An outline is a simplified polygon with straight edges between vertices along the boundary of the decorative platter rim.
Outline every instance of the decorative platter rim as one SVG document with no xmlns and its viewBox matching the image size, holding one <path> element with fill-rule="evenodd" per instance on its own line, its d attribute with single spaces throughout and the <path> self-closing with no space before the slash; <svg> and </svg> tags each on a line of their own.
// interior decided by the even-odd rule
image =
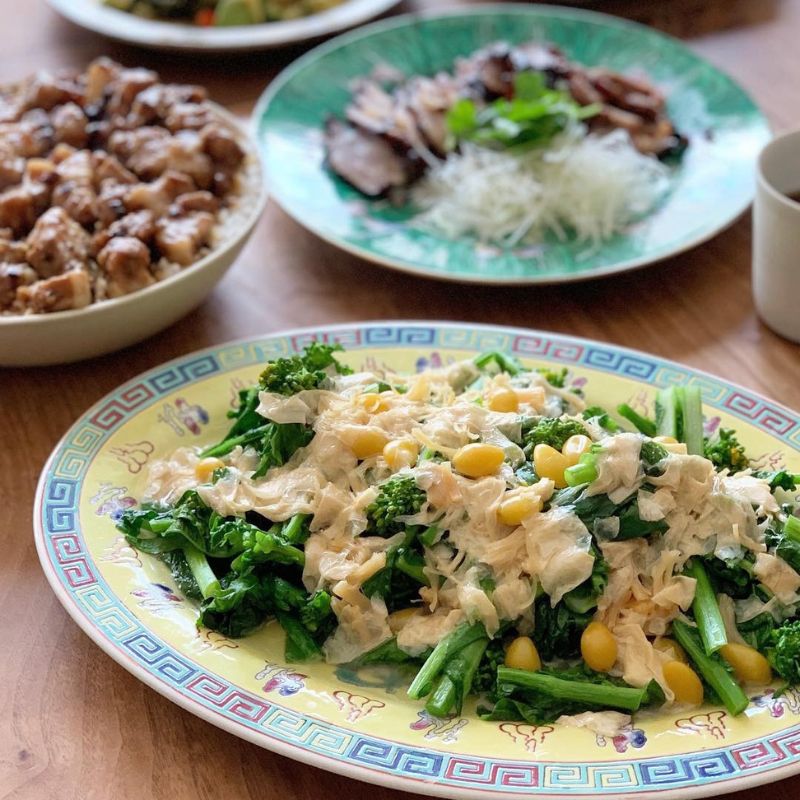
<svg viewBox="0 0 800 800">
<path fill-rule="evenodd" d="M 471 262 L 468 268 L 443 268 L 434 264 L 438 254 L 424 262 L 378 249 L 367 238 L 323 221 L 321 213 L 305 214 L 298 200 L 281 190 L 280 167 L 276 168 L 269 157 L 267 113 L 280 92 L 308 67 L 336 53 L 369 40 L 373 36 L 393 32 L 425 22 L 460 18 L 469 19 L 490 13 L 495 16 L 510 15 L 534 19 L 603 25 L 608 29 L 646 36 L 677 52 L 686 54 L 709 75 L 724 82 L 748 108 L 752 118 L 745 127 L 752 128 L 754 143 L 765 144 L 772 135 L 769 122 L 750 94 L 725 72 L 690 49 L 680 40 L 636 22 L 597 11 L 571 7 L 531 5 L 520 3 L 478 4 L 462 9 L 435 9 L 395 16 L 375 21 L 316 46 L 285 68 L 268 86 L 255 106 L 252 117 L 257 140 L 264 154 L 265 171 L 274 189 L 272 199 L 295 221 L 328 244 L 378 265 L 417 276 L 455 282 L 505 286 L 567 283 L 605 277 L 641 268 L 680 254 L 706 242 L 734 223 L 751 206 L 755 182 L 745 190 L 737 186 L 735 201 L 728 201 L 724 212 L 686 235 L 675 234 L 667 244 L 650 245 L 647 230 L 640 235 L 642 253 L 624 256 L 610 263 L 586 269 L 521 273 L 483 270 Z M 441 249 L 452 248 L 459 240 L 450 241 L 432 233 L 418 247 L 441 241 Z M 400 223 L 397 236 L 415 234 L 416 229 Z M 618 238 L 623 241 L 634 240 L 636 224 Z M 582 259 L 584 255 L 566 253 L 563 257 L 574 264 Z M 504 256 L 523 264 L 528 256 L 505 253 Z M 351 211 L 353 217 L 363 217 L 373 224 L 370 213 Z M 672 208 L 673 196 L 671 192 L 664 205 Z M 338 206 L 330 217 L 346 213 Z M 475 256 L 475 263 L 480 264 L 482 257 Z M 374 240 L 384 234 L 377 232 Z M 678 195 L 682 185 L 676 185 Z M 350 202 L 342 200 L 341 207 Z"/>
<path fill-rule="evenodd" d="M 266 348 L 289 353 L 314 337 L 343 342 L 350 351 L 398 350 L 418 353 L 426 348 L 470 352 L 497 346 L 528 359 L 601 372 L 639 384 L 658 385 L 689 380 L 702 386 L 706 405 L 736 417 L 793 450 L 800 451 L 800 414 L 749 390 L 696 369 L 627 348 L 576 337 L 521 328 L 453 322 L 391 321 L 320 325 L 246 338 L 186 354 L 140 374 L 99 400 L 72 425 L 47 459 L 36 492 L 33 520 L 36 546 L 45 575 L 62 605 L 87 635 L 118 663 L 168 699 L 218 727 L 277 753 L 351 777 L 408 791 L 420 791 L 443 797 L 586 797 L 689 798 L 729 792 L 789 776 L 800 771 L 800 724 L 789 724 L 768 736 L 722 743 L 707 738 L 696 748 L 665 756 L 632 757 L 623 761 L 581 752 L 579 761 L 542 761 L 518 751 L 496 759 L 461 753 L 445 741 L 409 747 L 386 736 L 371 736 L 344 726 L 332 714 L 300 713 L 280 703 L 282 696 L 265 698 L 224 679 L 172 647 L 131 612 L 107 584 L 86 543 L 80 509 L 82 482 L 112 434 L 176 390 L 262 362 Z"/>
</svg>

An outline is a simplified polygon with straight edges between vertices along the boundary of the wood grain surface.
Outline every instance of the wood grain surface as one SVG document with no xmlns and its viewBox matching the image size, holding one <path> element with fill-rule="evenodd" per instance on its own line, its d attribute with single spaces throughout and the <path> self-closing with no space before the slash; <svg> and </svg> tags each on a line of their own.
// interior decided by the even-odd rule
<svg viewBox="0 0 800 800">
<path fill-rule="evenodd" d="M 328 797 L 400 800 L 402 794 L 362 784 L 295 763 L 241 741 L 193 717 L 144 686 L 105 655 L 70 620 L 47 585 L 38 564 L 31 533 L 32 498 L 39 471 L 57 440 L 82 411 L 119 383 L 170 358 L 228 339 L 302 325 L 382 318 L 449 319 L 537 327 L 643 349 L 712 372 L 795 407 L 800 403 L 800 348 L 773 335 L 755 317 L 750 290 L 750 215 L 693 252 L 625 276 L 553 288 L 478 288 L 421 280 L 373 267 L 320 242 L 271 204 L 250 243 L 229 275 L 199 309 L 161 335 L 119 353 L 77 365 L 31 370 L 0 370 L 0 729 L 0 797 L 19 800 L 111 798 L 145 800 L 272 798 L 314 800 Z M 701 3 L 676 0 L 649 3 L 611 0 L 592 4 L 650 20 L 689 37 L 690 47 L 733 75 L 754 95 L 777 130 L 800 126 L 799 56 L 800 0 Z M 0 81 L 14 80 L 42 67 L 79 66 L 100 53 L 158 69 L 166 79 L 205 83 L 214 99 L 245 115 L 276 71 L 302 52 L 300 48 L 235 57 L 184 56 L 148 52 L 114 44 L 62 21 L 40 0 L 0 0 Z M 767 792 L 775 800 L 800 797 L 800 776 L 765 790 L 754 789 L 731 797 L 754 800 Z M 443 1 L 406 3 L 405 10 L 446 5 Z"/>
</svg>

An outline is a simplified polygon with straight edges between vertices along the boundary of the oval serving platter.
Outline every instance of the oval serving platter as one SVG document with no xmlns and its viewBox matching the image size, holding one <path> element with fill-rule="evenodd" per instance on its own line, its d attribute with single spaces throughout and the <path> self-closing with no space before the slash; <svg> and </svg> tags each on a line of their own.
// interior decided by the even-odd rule
<svg viewBox="0 0 800 800">
<path fill-rule="evenodd" d="M 529 330 L 463 324 L 398 322 L 358 324 L 301 330 L 231 343 L 181 357 L 129 381 L 88 410 L 65 435 L 46 464 L 37 491 L 34 518 L 36 545 L 49 582 L 70 615 L 104 651 L 153 689 L 200 717 L 244 739 L 287 756 L 358 779 L 409 791 L 454 798 L 523 797 L 691 798 L 719 794 L 778 779 L 800 771 L 800 692 L 761 693 L 740 718 L 708 705 L 688 712 L 650 712 L 636 717 L 632 727 L 609 739 L 584 730 L 480 721 L 469 706 L 460 717 L 441 721 L 427 716 L 417 702 L 409 700 L 397 675 L 377 667 L 356 673 L 324 664 L 285 664 L 281 631 L 274 623 L 239 641 L 195 628 L 195 609 L 179 595 L 164 564 L 130 549 L 115 528 L 114 519 L 143 493 L 149 464 L 180 446 L 211 443 L 227 429 L 226 413 L 242 387 L 255 381 L 265 360 L 295 352 L 314 338 L 340 342 L 347 350 L 344 360 L 357 369 L 384 365 L 409 373 L 495 348 L 513 354 L 527 364 L 569 366 L 572 385 L 584 388 L 588 401 L 612 407 L 625 400 L 646 412 L 657 388 L 674 383 L 699 385 L 703 392 L 707 425 L 735 426 L 743 443 L 761 466 L 800 468 L 800 416 L 747 390 L 671 362 L 610 345 Z"/>
<path fill-rule="evenodd" d="M 273 198 L 303 226 L 335 246 L 383 266 L 430 277 L 489 284 L 554 283 L 607 275 L 652 263 L 704 242 L 735 220 L 753 200 L 755 158 L 770 136 L 766 121 L 751 99 L 735 82 L 674 39 L 641 25 L 594 12 L 533 4 L 496 4 L 419 15 L 408 15 L 374 23 L 319 46 L 289 66 L 268 88 L 254 112 L 254 126 L 262 151 Z M 383 200 L 369 200 L 324 167 L 323 125 L 330 115 L 342 117 L 353 79 L 369 74 L 381 64 L 407 75 L 431 75 L 451 68 L 454 60 L 498 40 L 516 43 L 530 40 L 552 42 L 570 58 L 589 66 L 602 65 L 623 72 L 646 75 L 666 92 L 668 109 L 679 130 L 688 135 L 691 143 L 670 181 L 669 193 L 649 215 L 629 226 L 627 230 L 595 248 L 570 237 L 507 249 L 482 244 L 466 237 L 450 240 L 422 228 L 413 220 L 414 210 L 408 205 L 398 208 Z"/>
</svg>

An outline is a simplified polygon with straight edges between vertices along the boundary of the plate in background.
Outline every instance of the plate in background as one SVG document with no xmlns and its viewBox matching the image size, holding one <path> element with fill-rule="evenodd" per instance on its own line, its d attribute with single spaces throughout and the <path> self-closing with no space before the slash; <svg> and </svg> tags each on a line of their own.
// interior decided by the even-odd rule
<svg viewBox="0 0 800 800">
<path fill-rule="evenodd" d="M 254 50 L 286 45 L 330 35 L 361 24 L 383 13 L 398 4 L 399 0 L 346 0 L 340 5 L 319 13 L 293 20 L 229 27 L 204 27 L 186 23 L 147 19 L 103 5 L 99 0 L 48 0 L 51 6 L 68 19 L 80 26 L 109 37 L 148 48 L 195 51 L 239 51 Z"/>
<path fill-rule="evenodd" d="M 755 157 L 770 136 L 766 120 L 742 88 L 680 42 L 644 26 L 595 12 L 531 4 L 493 4 L 419 16 L 407 15 L 378 22 L 321 45 L 290 65 L 267 89 L 253 115 L 273 198 L 297 221 L 328 242 L 372 262 L 429 277 L 481 283 L 506 284 L 551 283 L 589 278 L 628 270 L 680 253 L 712 237 L 736 219 L 749 205 L 753 197 Z M 348 86 L 353 79 L 370 73 L 379 62 L 408 74 L 429 74 L 451 68 L 454 60 L 499 39 L 515 43 L 532 39 L 548 41 L 560 46 L 569 58 L 587 65 L 603 65 L 619 71 L 642 71 L 668 92 L 668 110 L 678 129 L 689 135 L 692 142 L 674 176 L 668 196 L 648 216 L 595 250 L 574 240 L 505 250 L 481 245 L 466 238 L 451 240 L 415 227 L 409 207 L 398 210 L 384 201 L 369 200 L 324 167 L 322 128 L 328 115 L 341 116 L 350 96 Z"/>
</svg>

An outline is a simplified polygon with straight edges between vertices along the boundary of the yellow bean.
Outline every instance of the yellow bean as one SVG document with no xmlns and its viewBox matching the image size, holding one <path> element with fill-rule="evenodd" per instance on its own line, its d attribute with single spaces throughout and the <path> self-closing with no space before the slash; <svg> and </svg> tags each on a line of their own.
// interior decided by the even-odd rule
<svg viewBox="0 0 800 800">
<path fill-rule="evenodd" d="M 612 668 L 617 658 L 617 645 L 613 635 L 606 625 L 601 622 L 595 621 L 589 624 L 583 632 L 580 642 L 581 654 L 586 664 L 593 670 L 605 672 Z"/>
<path fill-rule="evenodd" d="M 677 660 L 667 662 L 663 666 L 663 673 L 665 681 L 674 694 L 676 702 L 683 704 L 698 705 L 702 703 L 704 694 L 701 680 L 691 667 Z"/>
<path fill-rule="evenodd" d="M 545 444 L 539 444 L 534 447 L 533 460 L 534 468 L 539 477 L 553 480 L 557 488 L 563 488 L 567 485 L 564 478 L 564 471 L 569 465 L 566 457 L 560 452 L 549 445 Z"/>
<path fill-rule="evenodd" d="M 225 467 L 224 462 L 218 458 L 211 457 L 200 460 L 195 467 L 195 477 L 202 483 L 206 483 L 210 481 L 214 472 Z"/>
<path fill-rule="evenodd" d="M 389 406 L 385 399 L 376 393 L 367 393 L 357 396 L 356 403 L 367 412 L 371 414 L 375 414 L 383 412 L 387 410 Z"/>
<path fill-rule="evenodd" d="M 722 646 L 719 652 L 724 659 L 733 669 L 738 680 L 742 682 L 763 685 L 769 684 L 772 680 L 772 670 L 770 664 L 764 656 L 752 647 L 738 643 L 732 643 Z"/>
<path fill-rule="evenodd" d="M 487 406 L 490 410 L 498 412 L 514 412 L 518 410 L 519 405 L 519 401 L 516 393 L 513 389 L 505 387 L 499 387 L 489 394 L 487 402 Z"/>
<path fill-rule="evenodd" d="M 503 524 L 516 527 L 526 518 L 532 514 L 541 510 L 543 505 L 540 497 L 533 493 L 529 492 L 527 493 L 518 493 L 502 501 L 498 509 L 498 517 Z"/>
<path fill-rule="evenodd" d="M 495 474 L 504 461 L 504 451 L 499 446 L 482 443 L 472 443 L 461 448 L 452 456 L 452 463 L 457 472 L 468 477 L 475 478 Z"/>
<path fill-rule="evenodd" d="M 405 467 L 411 467 L 416 463 L 419 453 L 419 446 L 413 439 L 396 439 L 387 443 L 383 450 L 383 455 L 388 465 L 393 471 L 397 471 Z"/>
<path fill-rule="evenodd" d="M 578 463 L 580 456 L 588 452 L 592 445 L 592 441 L 588 436 L 579 434 L 572 436 L 567 440 L 562 448 L 562 453 L 565 457 L 569 466 L 573 466 Z"/>
<path fill-rule="evenodd" d="M 681 645 L 672 639 L 664 637 L 658 637 L 653 643 L 653 647 L 658 651 L 665 653 L 675 660 L 688 664 L 689 660 Z"/>
<path fill-rule="evenodd" d="M 677 441 L 674 437 L 668 436 L 656 436 L 652 440 L 660 444 L 669 452 L 677 454 L 687 454 L 687 448 L 685 444 Z"/>
<path fill-rule="evenodd" d="M 541 667 L 541 660 L 535 645 L 533 641 L 528 637 L 517 637 L 509 646 L 505 655 L 505 666 L 512 668 L 533 671 L 538 671 Z"/>
<path fill-rule="evenodd" d="M 364 428 L 355 432 L 350 441 L 350 445 L 351 449 L 358 459 L 361 460 L 380 454 L 388 442 L 388 437 L 382 430 L 375 428 Z"/>
</svg>

